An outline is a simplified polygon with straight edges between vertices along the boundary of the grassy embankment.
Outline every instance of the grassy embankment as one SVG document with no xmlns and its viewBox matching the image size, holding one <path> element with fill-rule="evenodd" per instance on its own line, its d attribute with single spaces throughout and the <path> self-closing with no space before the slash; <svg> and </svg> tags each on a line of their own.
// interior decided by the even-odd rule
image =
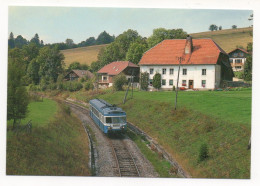
<svg viewBox="0 0 260 186">
<path fill-rule="evenodd" d="M 82 63 L 80 64 L 85 64 L 90 65 L 92 62 L 97 60 L 97 58 L 99 51 L 104 47 L 108 45 L 106 44 L 103 45 L 99 45 L 84 47 L 77 48 L 73 49 L 62 50 L 60 51 L 64 54 L 65 58 L 64 63 L 65 61 L 66 67 L 68 67 L 70 63 L 71 65 L 71 63 L 76 61 Z"/>
<path fill-rule="evenodd" d="M 253 38 L 252 35 L 249 34 L 252 33 L 253 29 L 252 27 L 245 27 L 247 28 L 229 29 L 215 31 L 211 31 L 198 33 L 194 33 L 190 34 L 193 38 L 211 38 L 227 53 L 235 49 L 236 49 L 237 46 L 242 46 L 246 49 L 248 43 L 251 42 L 252 42 Z"/>
<path fill-rule="evenodd" d="M 7 158 L 6 171 L 7 175 L 75 175 L 86 176 L 90 175 L 90 171 L 88 169 L 88 139 L 80 121 L 75 116 L 71 115 L 69 110 L 64 106 L 55 102 L 55 101 L 47 99 L 43 99 L 43 102 L 31 102 L 29 105 L 29 114 L 27 118 L 22 121 L 23 126 L 28 120 L 32 120 L 32 132 L 28 134 L 24 131 L 21 131 L 17 134 L 11 130 L 11 122 L 8 122 L 7 141 Z"/>
<path fill-rule="evenodd" d="M 230 91 L 224 92 L 212 91 L 190 92 L 179 92 L 178 103 L 178 109 L 174 112 L 174 102 L 175 94 L 172 92 L 146 92 L 134 91 L 134 99 L 129 99 L 124 106 L 122 103 L 124 92 L 120 92 L 101 94 L 98 97 L 106 100 L 111 103 L 116 104 L 123 108 L 127 113 L 128 120 L 142 129 L 158 141 L 167 151 L 171 153 L 184 168 L 194 177 L 221 178 L 250 178 L 250 150 L 246 150 L 251 131 L 251 102 L 252 90 L 244 90 L 242 91 Z M 207 143 L 209 150 L 209 158 L 205 161 L 198 163 L 199 149 L 202 143 Z M 72 97 L 86 101 L 92 98 L 87 92 L 82 91 L 73 94 Z M 93 98 L 98 96 L 91 96 Z"/>
</svg>

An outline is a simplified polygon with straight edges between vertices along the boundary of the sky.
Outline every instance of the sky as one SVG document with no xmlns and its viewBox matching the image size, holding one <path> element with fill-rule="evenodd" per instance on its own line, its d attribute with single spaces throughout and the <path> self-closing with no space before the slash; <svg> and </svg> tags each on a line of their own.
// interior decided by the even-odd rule
<svg viewBox="0 0 260 186">
<path fill-rule="evenodd" d="M 231 28 L 232 25 L 237 25 L 238 28 L 243 27 L 249 27 L 252 23 L 248 19 L 249 15 L 252 14 L 252 10 L 218 10 L 196 9 L 174 9 L 128 8 L 100 8 L 78 7 L 61 7 L 9 6 L 8 21 L 8 33 L 13 32 L 14 36 L 21 35 L 29 41 L 37 32 L 41 40 L 45 43 L 63 42 L 68 38 L 72 39 L 76 43 L 86 40 L 88 38 L 94 36 L 96 39 L 100 33 L 104 31 L 108 32 L 111 35 L 117 36 L 128 29 L 137 30 L 140 35 L 144 37 L 149 37 L 152 33 L 153 29 L 158 28 L 163 28 L 172 29 L 181 28 L 188 33 L 207 32 L 210 24 L 215 24 L 225 29 Z"/>
</svg>

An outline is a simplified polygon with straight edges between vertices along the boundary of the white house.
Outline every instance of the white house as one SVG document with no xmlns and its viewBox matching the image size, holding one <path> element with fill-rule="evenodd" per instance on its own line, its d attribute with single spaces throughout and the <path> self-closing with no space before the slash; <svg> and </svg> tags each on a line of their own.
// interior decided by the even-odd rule
<svg viewBox="0 0 260 186">
<path fill-rule="evenodd" d="M 165 40 L 163 41 L 144 53 L 139 63 L 140 67 L 140 72 L 149 72 L 149 89 L 153 89 L 152 84 L 153 77 L 157 72 L 161 74 L 162 82 L 161 89 L 172 89 L 173 86 L 177 87 L 177 80 L 180 58 L 181 57 L 180 71 L 179 76 L 179 87 L 184 87 L 190 89 L 212 89 L 221 87 L 222 80 L 232 81 L 233 73 L 232 68 L 230 65 L 228 55 L 211 39 L 192 39 L 189 35 L 186 39 L 181 39 Z"/>
<path fill-rule="evenodd" d="M 233 71 L 243 71 L 245 62 L 246 62 L 246 58 L 248 54 L 248 52 L 246 50 L 239 48 L 236 49 L 228 53 L 230 59 L 230 63 L 233 69 Z"/>
</svg>

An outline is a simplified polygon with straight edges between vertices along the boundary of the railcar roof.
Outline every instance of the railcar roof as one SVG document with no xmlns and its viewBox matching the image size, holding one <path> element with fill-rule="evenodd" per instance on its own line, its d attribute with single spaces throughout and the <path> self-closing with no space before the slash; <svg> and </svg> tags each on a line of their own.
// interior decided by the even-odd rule
<svg viewBox="0 0 260 186">
<path fill-rule="evenodd" d="M 117 107 L 112 107 L 114 106 L 101 99 L 92 99 L 94 100 L 90 100 L 90 104 L 92 104 L 97 110 L 105 115 L 125 115 L 125 113 L 121 108 Z"/>
</svg>

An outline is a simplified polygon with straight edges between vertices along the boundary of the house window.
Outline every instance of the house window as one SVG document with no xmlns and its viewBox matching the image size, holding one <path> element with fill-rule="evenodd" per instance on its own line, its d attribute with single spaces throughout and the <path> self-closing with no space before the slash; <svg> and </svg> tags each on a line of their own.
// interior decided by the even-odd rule
<svg viewBox="0 0 260 186">
<path fill-rule="evenodd" d="M 164 79 L 162 79 L 162 85 L 166 85 L 166 80 Z"/>
<path fill-rule="evenodd" d="M 202 80 L 202 87 L 204 87 L 205 89 L 206 85 L 206 80 Z"/>
<path fill-rule="evenodd" d="M 149 85 L 152 86 L 153 79 L 149 79 Z"/>
<path fill-rule="evenodd" d="M 186 80 L 182 80 L 182 86 L 186 86 Z"/>
<path fill-rule="evenodd" d="M 230 63 L 233 63 L 233 59 L 229 59 Z"/>
<path fill-rule="evenodd" d="M 174 69 L 170 69 L 170 75 L 173 75 L 174 73 Z"/>
<path fill-rule="evenodd" d="M 183 75 L 187 75 L 187 69 L 183 69 Z"/>
<path fill-rule="evenodd" d="M 166 68 L 162 69 L 162 74 L 166 74 L 166 69 L 164 69 Z"/>
<path fill-rule="evenodd" d="M 173 85 L 173 79 L 170 79 L 169 81 L 169 85 Z"/>
<path fill-rule="evenodd" d="M 103 81 L 107 81 L 107 77 L 105 75 L 103 78 Z"/>
<path fill-rule="evenodd" d="M 241 52 L 239 56 L 242 57 L 244 57 L 244 53 Z"/>
<path fill-rule="evenodd" d="M 202 69 L 202 75 L 206 75 L 206 69 Z"/>
<path fill-rule="evenodd" d="M 234 53 L 233 56 L 236 57 L 238 56 L 238 53 Z"/>
<path fill-rule="evenodd" d="M 153 68 L 150 68 L 150 74 L 153 74 L 154 70 Z"/>
<path fill-rule="evenodd" d="M 235 69 L 241 69 L 241 66 L 235 66 Z"/>
<path fill-rule="evenodd" d="M 235 63 L 241 63 L 242 61 L 242 59 L 237 59 L 236 58 Z"/>
</svg>

